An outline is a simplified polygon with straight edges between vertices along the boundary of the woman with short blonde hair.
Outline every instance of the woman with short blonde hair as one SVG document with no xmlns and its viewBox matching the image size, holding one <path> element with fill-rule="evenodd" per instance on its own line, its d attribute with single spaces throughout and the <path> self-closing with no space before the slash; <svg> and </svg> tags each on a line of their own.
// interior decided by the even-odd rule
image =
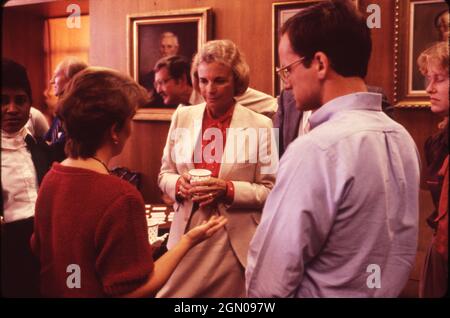
<svg viewBox="0 0 450 318">
<path fill-rule="evenodd" d="M 245 269 L 249 244 L 259 222 L 264 203 L 275 182 L 275 169 L 264 169 L 269 165 L 277 166 L 278 158 L 277 152 L 271 138 L 271 120 L 244 107 L 234 98 L 245 92 L 249 82 L 249 68 L 235 44 L 228 40 L 209 41 L 195 56 L 191 73 L 194 85 L 204 99 L 206 103 L 187 107 L 179 107 L 173 115 L 162 160 L 158 183 L 163 192 L 173 200 L 175 213 L 170 231 L 168 245 L 169 251 L 177 243 L 183 233 L 213 215 L 227 216 L 228 225 L 217 233 L 213 238 L 191 250 L 156 297 L 245 297 Z M 193 168 L 211 171 L 211 178 L 206 181 L 192 183 L 188 172 Z M 184 149 L 184 155 L 176 156 L 178 149 Z M 240 138 L 245 142 L 239 146 L 235 140 Z M 269 156 L 263 157 L 268 148 L 271 152 Z M 182 137 L 184 131 L 185 136 L 193 136 L 188 139 Z"/>
<path fill-rule="evenodd" d="M 235 96 L 240 96 L 247 90 L 249 83 L 249 74 L 250 72 L 249 67 L 236 45 L 231 40 L 215 40 L 206 43 L 204 47 L 195 55 L 191 71 L 191 77 L 192 75 L 194 89 L 199 90 L 198 67 L 201 62 L 208 63 L 217 62 L 227 66 L 231 69 L 234 78 Z"/>
<path fill-rule="evenodd" d="M 435 210 L 428 218 L 427 222 L 434 229 L 433 237 L 426 256 L 419 288 L 419 297 L 444 297 L 448 292 L 448 166 L 449 159 L 448 144 L 449 88 L 449 48 L 448 41 L 436 43 L 421 53 L 418 59 L 419 68 L 426 78 L 427 82 L 426 92 L 430 97 L 431 111 L 444 119 L 440 122 L 438 132 L 427 139 L 425 143 L 425 154 L 426 162 L 422 176 L 422 186 L 431 192 Z"/>
</svg>

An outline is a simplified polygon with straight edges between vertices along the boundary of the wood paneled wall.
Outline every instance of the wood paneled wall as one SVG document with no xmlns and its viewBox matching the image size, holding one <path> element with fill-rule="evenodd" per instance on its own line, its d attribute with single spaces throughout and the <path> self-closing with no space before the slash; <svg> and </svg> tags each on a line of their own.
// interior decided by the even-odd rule
<svg viewBox="0 0 450 318">
<path fill-rule="evenodd" d="M 26 67 L 32 90 L 33 106 L 40 109 L 45 101 L 43 93 L 46 87 L 44 80 L 45 76 L 44 51 L 43 44 L 44 20 L 31 12 L 24 12 L 15 8 L 2 10 L 3 17 L 2 26 L 2 57 L 10 58 Z"/>
</svg>

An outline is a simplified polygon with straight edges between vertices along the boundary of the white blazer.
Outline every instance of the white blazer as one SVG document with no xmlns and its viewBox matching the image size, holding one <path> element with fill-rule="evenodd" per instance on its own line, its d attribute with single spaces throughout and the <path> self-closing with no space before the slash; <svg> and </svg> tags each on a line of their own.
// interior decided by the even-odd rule
<svg viewBox="0 0 450 318">
<path fill-rule="evenodd" d="M 245 267 L 249 244 L 259 222 L 263 206 L 267 197 L 275 182 L 275 176 L 278 165 L 278 152 L 272 129 L 272 121 L 268 118 L 244 107 L 236 103 L 227 135 L 226 145 L 222 157 L 219 178 L 233 182 L 235 193 L 232 205 L 219 204 L 218 208 L 221 215 L 227 216 L 228 222 L 225 226 L 231 241 L 231 245 L 241 263 Z M 206 102 L 198 105 L 178 108 L 173 115 L 162 159 L 162 164 L 158 180 L 159 187 L 174 201 L 174 216 L 169 235 L 168 248 L 172 248 L 180 239 L 185 232 L 192 210 L 193 204 L 192 200 L 188 200 L 178 203 L 175 198 L 176 183 L 181 174 L 195 168 L 193 163 L 194 151 L 200 145 L 199 141 L 201 136 L 203 115 L 206 107 Z M 247 138 L 247 143 L 237 141 L 243 137 Z"/>
</svg>

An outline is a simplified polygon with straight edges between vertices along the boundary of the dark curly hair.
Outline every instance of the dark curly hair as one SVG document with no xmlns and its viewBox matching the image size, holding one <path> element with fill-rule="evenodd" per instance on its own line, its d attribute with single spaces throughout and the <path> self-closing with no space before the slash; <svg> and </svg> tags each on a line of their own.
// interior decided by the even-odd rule
<svg viewBox="0 0 450 318">
<path fill-rule="evenodd" d="M 28 97 L 31 105 L 32 102 L 32 92 L 31 87 L 27 73 L 25 67 L 18 63 L 10 59 L 6 58 L 2 58 L 2 75 L 1 82 L 2 87 L 6 88 L 17 89 L 22 89 Z"/>
</svg>

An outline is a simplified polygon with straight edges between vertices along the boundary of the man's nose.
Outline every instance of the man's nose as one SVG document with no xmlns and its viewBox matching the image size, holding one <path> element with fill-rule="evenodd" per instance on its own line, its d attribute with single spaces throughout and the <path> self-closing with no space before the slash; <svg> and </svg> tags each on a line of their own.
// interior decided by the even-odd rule
<svg viewBox="0 0 450 318">
<path fill-rule="evenodd" d="M 13 99 L 6 105 L 6 111 L 9 113 L 13 112 L 17 112 L 18 110 L 17 104 L 15 103 Z"/>
</svg>

